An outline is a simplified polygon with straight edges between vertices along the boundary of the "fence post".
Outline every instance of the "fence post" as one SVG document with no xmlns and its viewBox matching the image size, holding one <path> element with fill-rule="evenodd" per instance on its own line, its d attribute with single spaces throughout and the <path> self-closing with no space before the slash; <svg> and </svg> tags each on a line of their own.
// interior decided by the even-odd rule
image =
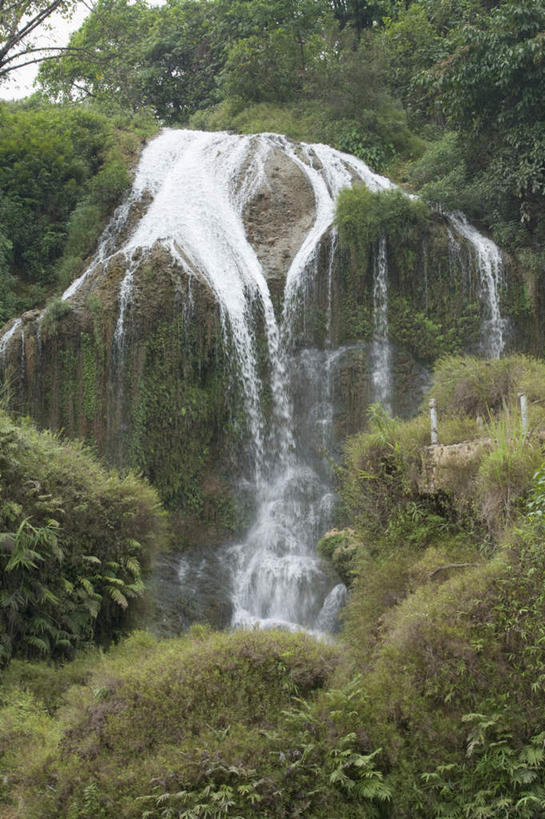
<svg viewBox="0 0 545 819">
<path fill-rule="evenodd" d="M 518 394 L 520 407 L 521 419 L 521 424 L 523 436 L 526 436 L 528 432 L 528 409 L 527 396 L 522 392 Z"/>
<path fill-rule="evenodd" d="M 429 402 L 430 413 L 431 435 L 431 445 L 438 445 L 438 425 L 437 408 L 436 399 L 432 398 Z"/>
</svg>

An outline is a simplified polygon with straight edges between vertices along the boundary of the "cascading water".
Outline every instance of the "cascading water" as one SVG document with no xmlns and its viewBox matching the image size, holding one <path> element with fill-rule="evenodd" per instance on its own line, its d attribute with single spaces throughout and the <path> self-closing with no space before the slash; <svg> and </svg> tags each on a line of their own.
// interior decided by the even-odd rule
<svg viewBox="0 0 545 819">
<path fill-rule="evenodd" d="M 386 410 L 391 412 L 392 381 L 391 374 L 391 350 L 388 335 L 388 266 L 386 237 L 382 236 L 378 243 L 374 260 L 373 281 L 374 321 L 374 334 L 371 352 L 372 366 L 372 379 L 374 391 L 374 400 L 381 403 Z"/>
<path fill-rule="evenodd" d="M 223 133 L 166 130 L 146 147 L 142 155 L 131 194 L 115 214 L 100 243 L 92 265 L 62 294 L 65 300 L 75 298 L 91 275 L 101 275 L 113 258 L 123 263 L 126 272 L 119 291 L 119 314 L 114 336 L 115 346 L 122 352 L 127 341 L 127 322 L 134 296 L 135 276 L 140 257 L 159 243 L 190 277 L 204 278 L 217 299 L 226 345 L 234 356 L 233 369 L 241 386 L 248 432 L 248 475 L 254 510 L 253 522 L 244 537 L 216 552 L 213 581 L 205 562 L 184 557 L 178 573 L 185 588 L 217 582 L 218 574 L 230 591 L 230 623 L 323 630 L 332 629 L 346 590 L 315 554 L 316 541 L 330 525 L 335 500 L 325 453 L 332 445 L 334 375 L 344 350 L 331 350 L 333 276 L 336 242 L 333 224 L 336 197 L 341 190 L 357 181 L 376 191 L 394 187 L 390 181 L 373 173 L 363 162 L 323 145 L 295 145 L 280 135 L 235 136 Z M 287 268 L 281 319 L 276 318 L 264 270 L 245 232 L 244 213 L 266 180 L 265 164 L 275 151 L 294 163 L 314 195 L 314 220 Z M 373 381 L 376 399 L 389 408 L 391 397 L 391 367 L 387 316 L 388 270 L 385 238 L 378 245 L 374 269 Z M 450 218 L 453 229 L 473 244 L 491 309 L 491 354 L 499 355 L 503 348 L 503 334 L 497 293 L 501 269 L 498 250 L 457 215 Z M 310 293 L 324 247 L 329 247 L 325 349 L 312 349 L 299 327 L 306 294 Z M 22 326 L 17 319 L 0 340 L 0 358 Z M 264 336 L 266 367 L 260 365 L 258 333 Z M 148 207 L 131 228 L 141 201 Z"/>
<path fill-rule="evenodd" d="M 7 350 L 9 344 L 11 340 L 22 325 L 21 319 L 16 319 L 11 325 L 5 333 L 0 338 L 0 358 L 3 359 Z"/>
<path fill-rule="evenodd" d="M 482 295 L 487 305 L 489 317 L 483 324 L 483 351 L 489 358 L 500 358 L 505 347 L 506 321 L 501 317 L 499 292 L 502 282 L 503 264 L 500 250 L 493 241 L 482 235 L 469 223 L 462 213 L 448 214 L 448 219 L 459 235 L 468 241 L 474 249 L 477 270 L 480 276 Z M 457 243 L 451 240 L 448 251 L 452 253 Z"/>
<path fill-rule="evenodd" d="M 375 190 L 391 187 L 390 181 L 371 172 L 364 163 L 324 146 L 296 146 L 277 134 L 246 137 L 186 131 L 166 131 L 149 145 L 141 159 L 132 196 L 150 195 L 153 201 L 121 251 L 129 262 L 120 293 L 120 310 L 116 333 L 118 343 L 122 343 L 126 310 L 130 303 L 134 272 L 130 261 L 138 248 L 148 249 L 160 241 L 188 273 L 203 275 L 215 293 L 220 308 L 226 339 L 233 349 L 244 395 L 253 465 L 252 481 L 256 519 L 243 540 L 228 547 L 220 559 L 232 581 L 232 624 L 282 624 L 286 627 L 325 627 L 334 620 L 334 611 L 342 599 L 343 590 L 314 553 L 315 542 L 330 523 L 334 499 L 329 479 L 294 420 L 290 382 L 300 379 L 303 353 L 293 350 L 293 329 L 306 279 L 312 275 L 321 244 L 331 230 L 337 193 L 357 179 Z M 264 164 L 269 153 L 281 150 L 302 172 L 312 187 L 315 201 L 315 220 L 287 271 L 282 320 L 278 326 L 263 270 L 244 230 L 243 212 L 264 179 Z M 326 362 L 326 371 L 310 367 L 306 356 L 307 393 L 315 404 L 307 407 L 311 417 L 319 404 L 321 435 L 327 435 L 332 420 L 330 385 L 331 362 Z M 263 386 L 258 375 L 256 327 L 253 319 L 257 304 L 264 319 L 273 407 L 266 425 L 262 405 Z M 183 582 L 194 584 L 205 569 L 182 563 Z"/>
</svg>

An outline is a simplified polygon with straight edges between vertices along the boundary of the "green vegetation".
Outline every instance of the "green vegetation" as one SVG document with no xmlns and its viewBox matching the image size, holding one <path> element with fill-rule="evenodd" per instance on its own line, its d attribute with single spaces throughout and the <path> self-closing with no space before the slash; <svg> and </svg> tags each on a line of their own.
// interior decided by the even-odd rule
<svg viewBox="0 0 545 819">
<path fill-rule="evenodd" d="M 523 268 L 534 267 L 535 290 L 544 270 L 539 252 L 545 237 L 541 159 L 543 107 L 540 92 L 545 1 L 415 0 L 411 2 L 352 0 L 211 0 L 178 0 L 160 7 L 123 0 L 101 0 L 71 41 L 67 54 L 43 61 L 40 74 L 41 94 L 22 104 L 2 106 L 0 145 L 0 281 L 4 283 L 0 321 L 36 304 L 75 276 L 128 182 L 127 164 L 132 162 L 140 138 L 161 123 L 247 132 L 277 131 L 298 139 L 325 142 L 356 155 L 416 190 L 433 208 L 463 209 L 495 234 L 501 245 L 524 248 Z M 458 351 L 441 327 L 440 352 Z"/>
<path fill-rule="evenodd" d="M 58 285 L 64 286 L 81 271 L 83 261 L 92 251 L 111 213 L 130 181 L 128 166 L 135 163 L 142 137 L 156 128 L 153 122 L 141 116 L 139 123 L 124 114 L 112 119 L 92 110 L 75 107 L 43 106 L 32 103 L 0 106 L 0 279 L 4 284 L 0 298 L 0 325 L 16 313 L 40 304 Z"/>
<path fill-rule="evenodd" d="M 521 249 L 520 265 L 532 293 L 539 293 L 543 268 L 540 252 L 544 239 L 541 151 L 543 104 L 539 93 L 545 1 L 415 0 L 411 2 L 352 0 L 211 0 L 177 0 L 160 7 L 123 0 L 102 0 L 73 37 L 67 54 L 41 64 L 41 94 L 15 106 L 2 106 L 0 144 L 0 282 L 4 282 L 0 321 L 37 304 L 76 276 L 128 181 L 127 164 L 131 165 L 141 136 L 149 134 L 159 123 L 244 132 L 276 131 L 298 139 L 324 142 L 356 155 L 416 191 L 434 208 L 462 209 L 489 230 L 503 246 Z M 437 345 L 439 355 L 460 352 L 459 338 L 475 339 L 474 304 L 466 303 L 467 321 L 446 326 L 443 318 L 412 304 L 410 309 L 423 315 L 412 328 L 405 318 L 395 341 L 426 336 L 425 349 Z M 509 303 L 541 314 L 543 307 L 535 298 L 531 304 L 518 293 L 509 293 Z M 533 352 L 543 346 L 535 328 L 530 333 Z"/>
<path fill-rule="evenodd" d="M 411 353 L 416 359 L 431 364 L 440 357 L 480 348 L 483 308 L 463 260 L 465 254 L 471 259 L 471 249 L 463 245 L 454 257 L 449 251 L 447 226 L 441 214 L 431 212 L 423 201 L 408 196 L 397 188 L 373 192 L 362 185 L 342 191 L 338 199 L 336 218 L 341 249 L 346 254 L 340 277 L 342 313 L 339 325 L 340 339 L 372 338 L 373 277 L 380 238 L 385 238 L 388 260 L 388 319 L 390 340 L 400 348 Z M 524 303 L 524 284 L 512 278 L 509 295 L 502 298 L 502 315 L 513 317 L 513 325 L 527 315 L 528 305 Z"/>
<path fill-rule="evenodd" d="M 374 759 L 340 714 L 358 694 L 354 686 L 341 690 L 326 690 L 339 656 L 337 651 L 302 635 L 252 632 L 213 635 L 201 626 L 184 638 L 159 642 L 139 632 L 103 658 L 92 655 L 75 666 L 57 670 L 44 666 L 13 663 L 0 688 L 0 735 L 5 752 L 2 765 L 6 798 L 28 817 L 166 816 L 235 817 L 312 815 L 325 818 L 340 810 L 345 817 L 376 816 L 389 794 Z M 37 740 L 41 748 L 29 766 L 23 762 Z M 16 742 L 8 742 L 16 726 Z"/>
<path fill-rule="evenodd" d="M 195 352 L 199 339 L 199 332 L 192 322 L 178 315 L 162 323 L 146 343 L 146 368 L 134 390 L 131 402 L 134 429 L 130 444 L 131 462 L 148 475 L 168 508 L 182 508 L 188 513 L 198 515 L 204 512 L 203 482 L 205 473 L 210 467 L 210 449 L 214 444 L 217 425 L 225 410 L 221 359 L 214 361 L 207 373 L 204 358 L 199 359 Z"/>
<path fill-rule="evenodd" d="M 397 189 L 388 189 L 378 192 L 373 192 L 362 185 L 341 191 L 338 199 L 336 220 L 341 243 L 363 257 L 368 252 L 369 246 L 377 242 L 382 237 L 392 239 L 395 243 L 403 244 L 415 236 L 419 236 L 429 216 L 428 209 L 422 201 L 409 198 Z"/>
<path fill-rule="evenodd" d="M 0 322 L 48 300 L 42 329 L 53 350 L 40 364 L 39 398 L 20 394 L 16 400 L 43 419 L 103 444 L 106 401 L 111 399 L 119 425 L 133 424 L 129 447 L 120 435 L 109 455 L 144 469 L 167 505 L 224 528 L 236 528 L 240 511 L 224 483 L 217 434 L 220 428 L 235 450 L 244 428 L 218 348 L 217 322 L 208 303 L 187 322 L 172 291 L 158 284 L 159 255 L 149 267 L 142 326 L 131 324 L 124 371 L 106 387 L 114 323 L 116 272 L 88 296 L 89 322 L 81 327 L 57 293 L 80 272 L 127 186 L 143 140 L 163 124 L 249 132 L 276 131 L 296 139 L 325 142 L 354 154 L 421 196 L 418 202 L 397 189 L 374 194 L 361 187 L 342 194 L 337 215 L 342 259 L 336 283 L 338 341 L 371 338 L 372 267 L 377 241 L 384 235 L 390 250 L 389 324 L 391 341 L 426 364 L 438 359 L 431 394 L 438 402 L 440 449 L 429 449 L 428 408 L 406 423 L 371 408 L 368 429 L 347 442 L 339 477 L 346 526 L 327 533 L 318 546 L 351 588 L 341 637 L 334 647 L 302 635 L 250 632 L 217 635 L 200 626 L 185 637 L 161 642 L 139 631 L 125 641 L 144 592 L 143 573 L 163 535 L 157 495 L 137 477 L 106 472 L 82 445 L 71 445 L 0 413 L 0 811 L 10 819 L 65 816 L 74 819 L 121 817 L 293 817 L 359 819 L 523 819 L 545 815 L 545 636 L 543 618 L 545 563 L 545 368 L 542 361 L 516 355 L 497 362 L 458 357 L 479 342 L 482 315 L 476 286 L 450 259 L 441 211 L 462 209 L 516 256 L 517 271 L 502 291 L 502 314 L 528 326 L 511 339 L 516 348 L 543 352 L 545 209 L 544 132 L 545 0 L 172 0 L 161 7 L 125 0 L 100 0 L 62 57 L 43 62 L 39 92 L 25 102 L 0 105 Z M 24 17 L 70 4 L 27 0 L 11 4 L 0 20 L 0 79 L 28 47 L 17 35 Z M 529 398 L 529 431 L 523 435 L 517 403 L 519 390 Z M 26 366 L 37 365 L 37 340 L 28 334 Z M 64 327 L 74 331 L 74 345 L 64 345 Z M 315 315 L 316 336 L 323 332 L 323 316 Z"/>
<path fill-rule="evenodd" d="M 541 603 L 543 592 L 543 493 L 541 433 L 544 427 L 545 368 L 540 361 L 513 356 L 500 362 L 458 358 L 439 361 L 431 393 L 439 403 L 439 442 L 447 448 L 430 452 L 427 409 L 408 423 L 386 417 L 378 407 L 371 411 L 369 429 L 348 442 L 342 476 L 342 493 L 352 529 L 332 534 L 331 552 L 348 557 L 352 591 L 345 618 L 345 635 L 356 670 L 365 669 L 364 697 L 358 711 L 373 747 L 380 745 L 393 794 L 392 817 L 480 816 L 539 817 L 543 808 L 543 792 Z M 521 436 L 517 391 L 526 390 L 530 401 L 529 436 Z"/>
<path fill-rule="evenodd" d="M 39 433 L 29 424 L 17 425 L 0 411 L 0 562 L 2 577 L 0 596 L 0 662 L 5 663 L 12 656 L 30 657 L 41 656 L 58 658 L 73 655 L 75 649 L 94 641 L 106 644 L 127 631 L 137 601 L 144 593 L 142 571 L 148 566 L 152 551 L 158 547 L 162 534 L 158 501 L 153 490 L 132 474 L 122 478 L 112 472 L 106 472 L 82 446 L 62 442 L 47 432 Z"/>
<path fill-rule="evenodd" d="M 451 208 L 463 207 L 497 233 L 499 240 L 526 245 L 543 241 L 542 211 L 543 189 L 541 169 L 543 102 L 539 89 L 542 82 L 542 32 L 545 19 L 544 0 L 489 2 L 485 0 L 418 0 L 398 2 L 280 0 L 191 2 L 181 0 L 159 8 L 117 0 L 103 0 L 71 41 L 72 53 L 43 65 L 40 76 L 45 92 L 58 101 L 81 99 L 82 94 L 106 104 L 112 97 L 135 112 L 148 105 L 167 123 L 193 122 L 206 127 L 233 127 L 243 131 L 272 130 L 327 142 L 364 158 L 377 169 L 386 167 L 418 187 L 429 201 Z"/>
<path fill-rule="evenodd" d="M 333 647 L 303 635 L 255 631 L 218 634 L 197 625 L 184 638 L 159 641 L 139 631 L 104 654 L 95 648 L 62 666 L 13 659 L 0 682 L 0 734 L 2 785 L 0 804 L 11 817 L 179 816 L 193 817 L 330 817 L 400 819 L 482 816 L 528 819 L 542 815 L 545 805 L 543 604 L 544 592 L 545 483 L 541 435 L 545 424 L 545 365 L 517 355 L 500 361 L 454 358 L 440 360 L 431 393 L 439 403 L 441 450 L 428 450 L 428 410 L 404 423 L 372 407 L 368 431 L 350 439 L 339 477 L 350 529 L 330 531 L 320 543 L 320 552 L 334 561 L 351 588 L 341 640 Z M 521 435 L 516 393 L 524 388 L 531 402 L 528 436 Z"/>
</svg>

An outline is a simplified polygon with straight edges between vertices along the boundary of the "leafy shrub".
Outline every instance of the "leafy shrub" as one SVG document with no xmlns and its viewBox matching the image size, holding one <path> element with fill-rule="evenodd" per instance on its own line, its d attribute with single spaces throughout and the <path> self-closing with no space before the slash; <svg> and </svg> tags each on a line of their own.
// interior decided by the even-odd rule
<svg viewBox="0 0 545 819">
<path fill-rule="evenodd" d="M 0 597 L 0 658 L 4 663 L 12 656 L 70 656 L 74 649 L 91 641 L 108 642 L 126 630 L 137 599 L 143 595 L 142 569 L 148 564 L 151 550 L 158 545 L 161 535 L 159 505 L 154 491 L 132 474 L 122 478 L 112 472 L 105 471 L 81 445 L 62 443 L 49 433 L 39 433 L 29 425 L 19 427 L 0 412 L 0 563 L 3 581 Z"/>
<path fill-rule="evenodd" d="M 42 320 L 43 324 L 47 327 L 50 332 L 54 333 L 56 323 L 66 316 L 70 314 L 72 310 L 71 304 L 59 297 L 57 297 L 49 302 L 47 306 Z"/>
<path fill-rule="evenodd" d="M 362 255 L 369 253 L 369 246 L 378 241 L 382 236 L 386 236 L 396 243 L 401 243 L 423 227 L 428 217 L 428 207 L 419 200 L 409 198 L 396 188 L 377 192 L 372 192 L 362 184 L 349 189 L 342 190 L 338 198 L 336 220 L 341 243 Z"/>
</svg>

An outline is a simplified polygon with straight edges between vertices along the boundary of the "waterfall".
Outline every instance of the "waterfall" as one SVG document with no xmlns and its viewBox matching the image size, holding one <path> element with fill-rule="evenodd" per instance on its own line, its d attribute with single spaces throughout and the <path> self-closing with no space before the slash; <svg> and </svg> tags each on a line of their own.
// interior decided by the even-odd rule
<svg viewBox="0 0 545 819">
<path fill-rule="evenodd" d="M 333 230 L 330 244 L 328 270 L 327 281 L 327 298 L 326 325 L 326 345 L 331 348 L 332 344 L 332 340 L 331 336 L 332 330 L 333 290 L 333 280 L 334 264 L 336 256 L 338 238 L 336 231 Z"/>
<path fill-rule="evenodd" d="M 232 590 L 232 625 L 281 624 L 286 628 L 317 627 L 318 623 L 332 623 L 334 607 L 342 601 L 342 589 L 314 551 L 316 541 L 330 525 L 334 501 L 329 474 L 319 451 L 330 439 L 332 422 L 331 383 L 333 352 L 297 350 L 293 330 L 307 284 L 314 276 L 322 242 L 330 240 L 328 287 L 331 296 L 333 259 L 336 243 L 332 229 L 336 195 L 356 179 L 377 190 L 392 186 L 389 180 L 372 173 L 363 162 L 321 145 L 295 145 L 280 135 L 234 136 L 229 134 L 166 130 L 145 148 L 138 168 L 131 200 L 147 194 L 152 202 L 121 249 L 127 265 L 120 291 L 116 343 L 123 345 L 126 312 L 134 293 L 134 255 L 138 249 L 148 250 L 159 241 L 188 274 L 204 276 L 217 298 L 226 342 L 233 351 L 245 403 L 253 468 L 248 477 L 254 499 L 255 518 L 244 538 L 225 547 L 223 566 Z M 243 213 L 264 179 L 264 163 L 273 150 L 281 151 L 301 170 L 314 192 L 315 219 L 287 271 L 282 318 L 277 322 L 264 272 L 244 229 Z M 266 423 L 262 404 L 263 388 L 258 371 L 255 317 L 257 307 L 264 320 L 272 408 Z M 305 384 L 305 413 L 317 421 L 319 441 L 294 416 L 293 399 L 302 379 Z M 184 561 L 179 573 L 190 585 L 203 570 Z M 100 248 L 100 264 L 104 264 L 112 250 L 106 241 Z M 86 280 L 85 274 L 64 296 L 73 296 Z M 327 332 L 331 329 L 330 295 Z"/>
<path fill-rule="evenodd" d="M 357 180 L 377 191 L 391 186 L 390 181 L 373 173 L 363 162 L 321 145 L 295 145 L 280 135 L 236 136 L 220 133 L 166 130 L 146 147 L 139 164 L 130 202 L 148 195 L 150 205 L 118 253 L 124 257 L 126 273 L 121 284 L 115 343 L 123 349 L 127 309 L 133 299 L 135 255 L 139 249 L 150 250 L 158 241 L 189 276 L 203 275 L 217 298 L 226 343 L 232 349 L 245 403 L 252 468 L 248 477 L 254 500 L 255 518 L 244 538 L 227 546 L 223 558 L 225 578 L 230 578 L 233 624 L 317 628 L 330 626 L 345 591 L 315 553 L 315 542 L 330 525 L 335 499 L 321 449 L 330 442 L 332 422 L 331 383 L 334 352 L 297 350 L 293 331 L 307 284 L 314 278 L 322 242 L 330 239 L 328 333 L 331 328 L 331 301 L 333 258 L 336 242 L 332 227 L 337 193 Z M 265 177 L 264 163 L 272 150 L 280 150 L 301 170 L 314 192 L 315 219 L 287 271 L 281 322 L 277 322 L 264 272 L 244 229 L 243 214 Z M 263 387 L 258 370 L 255 309 L 263 316 L 273 405 L 266 423 L 263 408 Z M 112 243 L 107 236 L 89 270 L 64 293 L 65 298 L 73 297 L 89 275 L 112 257 Z M 303 415 L 316 421 L 319 436 L 296 420 L 293 407 L 294 393 L 305 382 Z M 183 562 L 180 571 L 184 583 L 193 584 L 203 569 Z M 128 205 L 115 216 L 118 225 L 127 221 Z"/>
<path fill-rule="evenodd" d="M 4 334 L 0 338 L 0 359 L 3 361 L 10 341 L 17 331 L 22 325 L 22 319 L 17 318 Z"/>
<path fill-rule="evenodd" d="M 506 321 L 501 317 L 499 292 L 502 282 L 503 266 L 501 252 L 494 242 L 481 234 L 469 223 L 462 213 L 448 214 L 448 219 L 457 232 L 470 243 L 474 251 L 477 270 L 480 278 L 482 296 L 487 306 L 489 317 L 483 324 L 482 333 L 482 344 L 484 354 L 492 358 L 501 358 L 505 345 Z M 455 242 L 450 241 L 449 246 L 449 252 L 453 251 Z"/>
<path fill-rule="evenodd" d="M 375 175 L 363 164 L 325 146 L 303 146 L 299 154 L 284 137 L 269 136 L 273 144 L 282 148 L 306 176 L 314 192 L 316 214 L 314 223 L 287 271 L 281 329 L 280 366 L 287 379 L 277 385 L 283 397 L 284 420 L 291 432 L 291 447 L 279 446 L 276 457 L 268 460 L 270 479 L 263 488 L 258 499 L 255 521 L 244 539 L 229 549 L 229 560 L 235 567 L 233 578 L 233 625 L 293 628 L 303 627 L 319 630 L 332 629 L 346 591 L 317 556 L 315 550 L 316 541 L 331 524 L 335 501 L 328 467 L 320 454 L 330 446 L 333 420 L 332 376 L 338 351 L 308 349 L 296 350 L 293 331 L 311 278 L 316 275 L 318 257 L 323 240 L 329 239 L 326 347 L 330 348 L 332 282 L 336 235 L 332 228 L 336 197 L 340 191 L 357 179 L 377 189 L 389 187 L 389 181 Z M 298 392 L 298 412 L 293 412 L 293 397 Z"/>
<path fill-rule="evenodd" d="M 19 361 L 19 386 L 21 401 L 23 403 L 25 384 L 26 361 L 25 344 L 25 330 L 23 325 L 21 332 L 21 343 Z"/>
<path fill-rule="evenodd" d="M 391 412 L 392 379 L 391 374 L 391 350 L 388 335 L 388 266 L 386 237 L 384 236 L 379 239 L 375 255 L 373 269 L 373 308 L 374 332 L 371 352 L 372 370 L 372 380 L 374 392 L 374 400 L 381 403 L 387 411 Z"/>
<path fill-rule="evenodd" d="M 140 159 L 131 193 L 116 212 L 102 237 L 90 266 L 64 291 L 63 300 L 78 299 L 91 277 L 103 275 L 112 260 L 125 271 L 119 290 L 114 345 L 122 354 L 130 340 L 128 319 L 135 294 L 137 264 L 158 245 L 189 278 L 189 294 L 193 277 L 206 281 L 217 301 L 226 350 L 231 351 L 233 372 L 238 380 L 247 426 L 248 454 L 244 484 L 252 497 L 253 519 L 243 537 L 220 548 L 214 560 L 221 582 L 229 588 L 232 626 L 258 625 L 320 630 L 332 628 L 346 590 L 315 551 L 316 540 L 331 526 L 335 501 L 326 453 L 333 443 L 334 379 L 342 351 L 332 349 L 332 304 L 336 235 L 332 225 L 338 192 L 356 182 L 376 191 L 395 187 L 389 180 L 372 172 L 362 161 L 323 145 L 296 144 L 277 134 L 240 135 L 166 129 L 146 146 Z M 297 167 L 314 199 L 314 219 L 287 267 L 281 315 L 276 317 L 265 271 L 246 233 L 244 214 L 267 182 L 265 165 L 277 151 Z M 376 399 L 391 409 L 391 352 L 388 340 L 388 263 L 385 237 L 378 242 L 373 274 L 374 334 L 372 349 L 372 377 Z M 499 355 L 503 348 L 503 325 L 499 310 L 498 290 L 502 261 L 494 244 L 480 235 L 459 215 L 450 216 L 452 228 L 473 244 L 491 317 L 489 333 L 491 355 Z M 300 328 L 306 297 L 311 293 L 327 247 L 327 300 L 325 349 L 315 349 Z M 208 581 L 203 563 L 184 555 L 178 574 L 187 587 Z M 0 359 L 22 323 L 17 319 L 0 339 Z"/>
</svg>

